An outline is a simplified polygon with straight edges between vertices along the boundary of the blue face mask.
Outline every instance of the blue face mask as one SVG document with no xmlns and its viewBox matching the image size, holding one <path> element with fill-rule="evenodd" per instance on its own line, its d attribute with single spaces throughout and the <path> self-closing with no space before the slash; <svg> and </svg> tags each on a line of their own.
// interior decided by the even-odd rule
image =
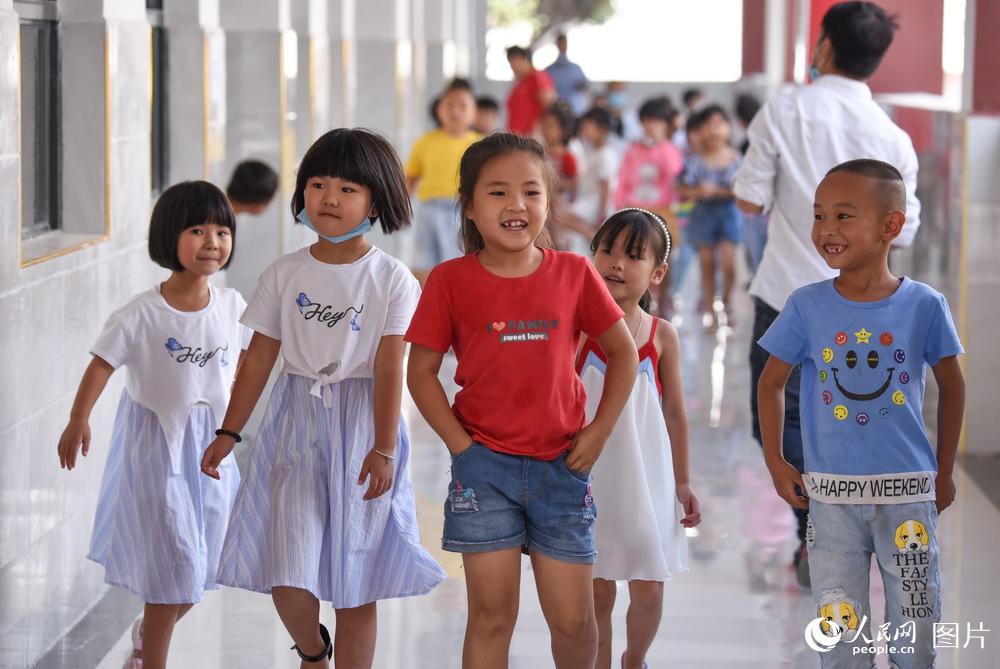
<svg viewBox="0 0 1000 669">
<path fill-rule="evenodd" d="M 623 92 L 613 92 L 608 94 L 607 98 L 609 106 L 615 109 L 623 109 L 627 103 L 627 95 Z"/>
<path fill-rule="evenodd" d="M 374 219 L 371 214 L 367 217 L 353 229 L 341 235 L 335 236 L 328 236 L 321 233 L 313 224 L 303 208 L 296 217 L 297 220 L 314 232 L 320 237 L 330 242 L 335 244 L 343 242 L 358 236 L 366 234 L 373 229 Z"/>
</svg>

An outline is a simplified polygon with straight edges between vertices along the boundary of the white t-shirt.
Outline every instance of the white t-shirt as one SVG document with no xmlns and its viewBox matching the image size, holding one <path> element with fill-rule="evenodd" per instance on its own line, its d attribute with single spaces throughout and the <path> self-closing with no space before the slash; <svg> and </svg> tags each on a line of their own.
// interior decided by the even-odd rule
<svg viewBox="0 0 1000 669">
<path fill-rule="evenodd" d="M 907 247 L 912 241 L 920 224 L 920 202 L 916 199 L 917 159 L 910 137 L 895 124 L 873 99 L 869 87 L 863 82 L 828 73 L 807 86 L 795 88 L 766 103 L 748 127 L 749 149 L 734 177 L 733 190 L 737 197 L 769 209 L 768 239 L 760 265 L 750 286 L 750 293 L 779 311 L 794 290 L 809 284 L 829 279 L 837 275 L 824 262 L 812 243 L 813 207 L 816 188 L 829 169 L 846 160 L 871 158 L 890 163 L 902 173 L 907 193 L 906 223 L 894 244 Z"/>
<path fill-rule="evenodd" d="M 283 371 L 317 380 L 310 393 L 329 402 L 328 385 L 349 378 L 373 378 L 376 352 L 383 336 L 405 334 L 419 298 L 420 288 L 412 274 L 399 260 L 373 246 L 363 257 L 350 264 L 328 264 L 315 259 L 307 247 L 280 257 L 263 272 L 255 292 L 241 320 L 248 328 L 282 342 Z"/>
<path fill-rule="evenodd" d="M 607 211 L 600 211 L 600 183 L 604 180 L 608 181 L 609 189 L 605 207 L 612 206 L 615 184 L 615 179 L 618 168 L 618 157 L 614 148 L 610 142 L 600 147 L 595 147 L 587 143 L 581 143 L 582 155 L 576 156 L 581 166 L 577 183 L 576 196 L 570 207 L 572 212 L 589 223 L 599 224 L 607 214 Z"/>
<path fill-rule="evenodd" d="M 239 324 L 239 318 L 247 304 L 236 289 L 210 286 L 210 301 L 206 307 L 196 312 L 183 312 L 171 307 L 160 294 L 158 286 L 137 295 L 110 316 L 101 334 L 90 351 L 116 369 L 124 364 L 127 368 L 127 391 L 132 399 L 155 413 L 163 430 L 175 468 L 179 467 L 179 450 L 190 409 L 197 403 L 209 404 L 220 426 L 228 403 L 240 353 L 249 343 L 251 331 Z"/>
</svg>

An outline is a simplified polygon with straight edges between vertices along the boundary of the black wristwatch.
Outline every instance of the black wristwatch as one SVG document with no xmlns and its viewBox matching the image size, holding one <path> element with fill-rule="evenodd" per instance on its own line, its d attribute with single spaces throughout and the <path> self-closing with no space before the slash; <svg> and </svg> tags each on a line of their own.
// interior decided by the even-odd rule
<svg viewBox="0 0 1000 669">
<path fill-rule="evenodd" d="M 224 435 L 232 437 L 237 444 L 242 441 L 241 435 L 237 432 L 222 428 L 215 430 L 215 435 L 218 436 Z"/>
</svg>

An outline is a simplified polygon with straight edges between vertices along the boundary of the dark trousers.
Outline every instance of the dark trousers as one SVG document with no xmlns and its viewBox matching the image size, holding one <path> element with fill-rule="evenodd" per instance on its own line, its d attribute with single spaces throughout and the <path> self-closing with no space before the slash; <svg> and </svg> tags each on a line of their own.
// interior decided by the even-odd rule
<svg viewBox="0 0 1000 669">
<path fill-rule="evenodd" d="M 751 381 L 751 405 L 753 437 L 762 446 L 757 397 L 757 384 L 770 354 L 757 343 L 780 313 L 758 298 L 754 298 L 755 308 L 753 330 L 753 336 L 750 353 Z M 795 366 L 788 379 L 785 389 L 785 409 L 782 450 L 785 459 L 801 473 L 804 469 L 804 461 L 799 409 L 799 400 L 801 371 L 800 366 Z M 798 536 L 801 542 L 805 541 L 808 512 L 804 509 L 793 508 L 798 524 Z"/>
</svg>

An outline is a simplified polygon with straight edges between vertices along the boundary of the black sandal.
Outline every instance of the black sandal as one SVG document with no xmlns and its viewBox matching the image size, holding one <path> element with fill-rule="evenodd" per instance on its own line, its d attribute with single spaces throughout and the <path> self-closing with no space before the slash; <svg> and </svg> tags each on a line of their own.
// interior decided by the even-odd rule
<svg viewBox="0 0 1000 669">
<path fill-rule="evenodd" d="M 325 648 L 318 654 L 313 656 L 305 655 L 301 650 L 297 644 L 292 646 L 291 649 L 296 651 L 302 661 L 313 663 L 320 662 L 325 659 L 332 659 L 333 649 L 330 635 L 326 627 L 322 624 L 319 624 L 321 637 L 325 644 Z"/>
</svg>

